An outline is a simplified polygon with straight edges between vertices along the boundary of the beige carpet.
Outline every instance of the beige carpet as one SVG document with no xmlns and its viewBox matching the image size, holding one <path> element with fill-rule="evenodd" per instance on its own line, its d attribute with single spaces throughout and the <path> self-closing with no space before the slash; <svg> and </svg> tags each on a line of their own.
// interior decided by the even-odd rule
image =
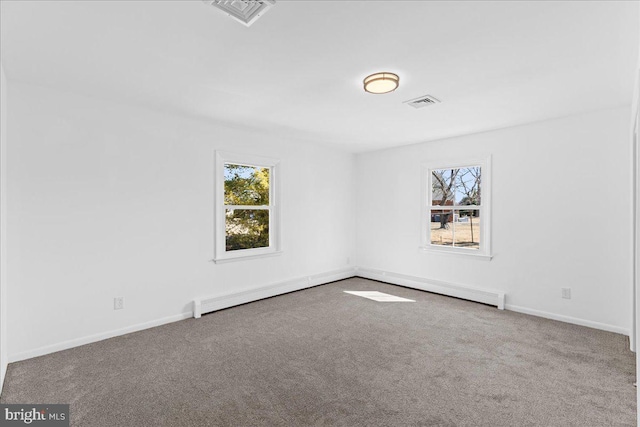
<svg viewBox="0 0 640 427">
<path fill-rule="evenodd" d="M 361 279 L 350 279 L 213 313 L 197 320 L 187 320 L 9 365 L 1 403 L 70 403 L 72 426 L 528 426 L 599 426 L 636 425 L 634 354 L 627 349 L 625 336 L 505 311 L 479 304 Z M 344 293 L 343 290 L 378 291 L 417 300 L 413 303 L 383 303 Z"/>
</svg>

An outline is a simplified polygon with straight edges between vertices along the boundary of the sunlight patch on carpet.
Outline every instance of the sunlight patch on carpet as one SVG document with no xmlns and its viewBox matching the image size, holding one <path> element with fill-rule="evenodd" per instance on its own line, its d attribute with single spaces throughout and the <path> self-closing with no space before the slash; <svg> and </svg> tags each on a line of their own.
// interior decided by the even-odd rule
<svg viewBox="0 0 640 427">
<path fill-rule="evenodd" d="M 343 291 L 346 293 L 354 295 L 359 296 L 380 302 L 415 302 L 415 300 L 408 299 L 388 294 L 376 291 Z"/>
</svg>

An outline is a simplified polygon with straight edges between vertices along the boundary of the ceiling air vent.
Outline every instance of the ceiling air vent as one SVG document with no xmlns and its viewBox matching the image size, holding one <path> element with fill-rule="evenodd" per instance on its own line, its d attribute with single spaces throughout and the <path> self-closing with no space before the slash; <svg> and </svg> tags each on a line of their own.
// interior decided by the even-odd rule
<svg viewBox="0 0 640 427">
<path fill-rule="evenodd" d="M 204 2 L 221 10 L 228 15 L 247 26 L 249 26 L 254 23 L 257 19 L 265 13 L 275 4 L 275 0 L 203 0 Z"/>
<path fill-rule="evenodd" d="M 437 104 L 442 102 L 434 97 L 430 95 L 426 95 L 421 97 L 414 99 L 406 101 L 404 103 L 414 108 L 422 108 L 427 106 Z"/>
</svg>

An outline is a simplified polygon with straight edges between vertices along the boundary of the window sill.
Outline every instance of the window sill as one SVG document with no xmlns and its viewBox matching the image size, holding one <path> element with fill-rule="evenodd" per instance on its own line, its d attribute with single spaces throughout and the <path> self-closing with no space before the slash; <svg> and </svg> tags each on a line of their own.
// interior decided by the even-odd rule
<svg viewBox="0 0 640 427">
<path fill-rule="evenodd" d="M 262 258 L 269 257 L 278 256 L 282 254 L 282 251 L 272 251 L 267 253 L 255 254 L 251 255 L 251 254 L 242 255 L 228 256 L 220 258 L 214 258 L 212 261 L 217 264 L 227 263 L 232 262 Z"/>
<path fill-rule="evenodd" d="M 477 259 L 486 261 L 490 261 L 494 256 L 481 253 L 475 253 L 468 251 L 452 250 L 442 249 L 424 246 L 420 246 L 419 249 L 424 252 L 427 252 L 432 254 L 454 256 L 465 257 L 473 259 Z"/>
</svg>

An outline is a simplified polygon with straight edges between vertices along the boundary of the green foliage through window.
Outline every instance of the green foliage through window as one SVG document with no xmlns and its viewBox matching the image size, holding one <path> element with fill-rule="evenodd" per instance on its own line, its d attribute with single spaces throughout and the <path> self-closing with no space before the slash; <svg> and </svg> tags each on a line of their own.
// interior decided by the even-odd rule
<svg viewBox="0 0 640 427">
<path fill-rule="evenodd" d="M 251 205 L 255 206 L 264 205 L 269 205 L 269 187 L 270 169 L 251 166 L 232 164 L 225 164 L 224 176 L 225 180 L 225 188 L 224 199 L 225 205 Z"/>
<path fill-rule="evenodd" d="M 268 207 L 270 198 L 270 168 L 264 168 L 253 166 L 233 164 L 224 164 L 224 202 L 226 206 L 234 206 L 225 210 L 226 251 L 269 247 L 269 216 L 270 212 Z"/>
</svg>

